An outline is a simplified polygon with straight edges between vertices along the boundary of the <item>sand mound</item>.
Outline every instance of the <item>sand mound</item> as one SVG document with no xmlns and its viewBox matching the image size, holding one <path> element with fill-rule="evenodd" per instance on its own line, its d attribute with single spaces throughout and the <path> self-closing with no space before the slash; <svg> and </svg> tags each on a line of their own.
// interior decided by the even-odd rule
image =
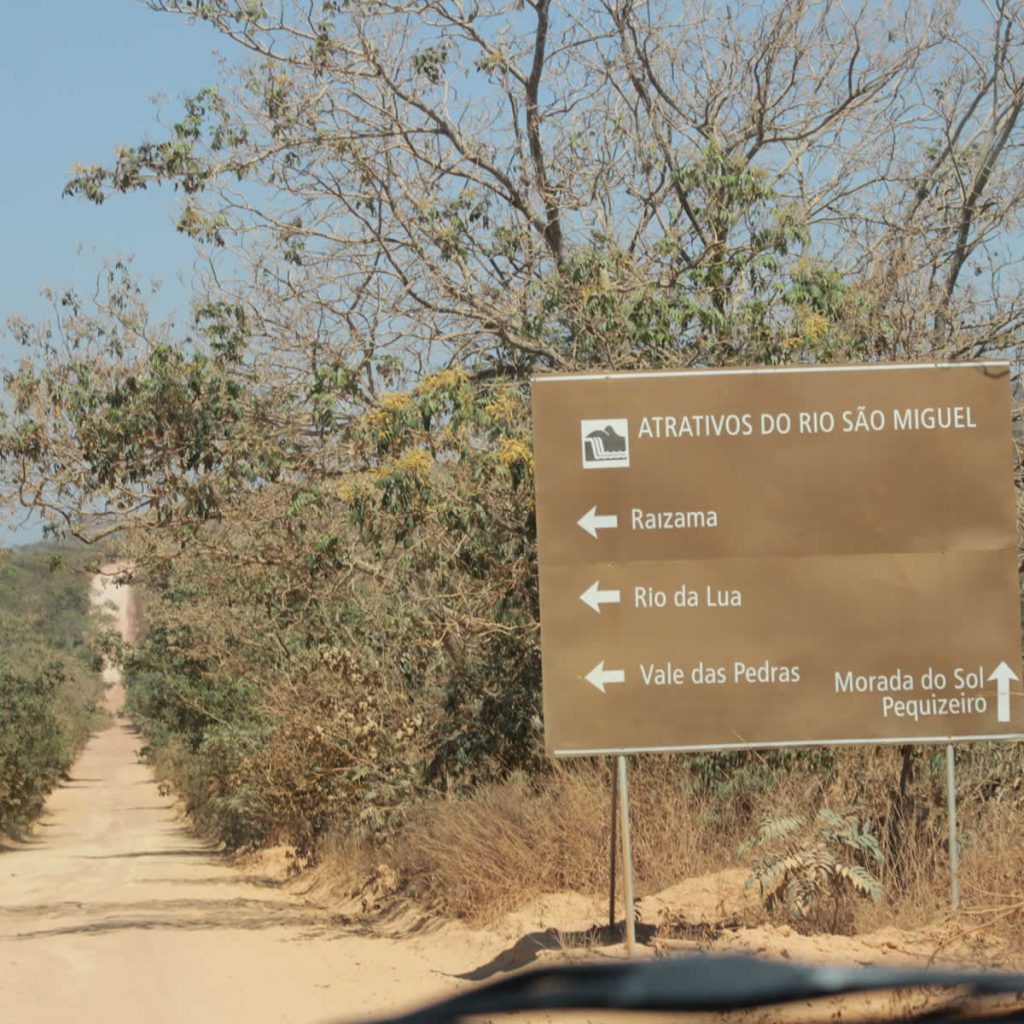
<svg viewBox="0 0 1024 1024">
<path fill-rule="evenodd" d="M 1004 944 L 979 931 L 952 920 L 914 931 L 890 927 L 859 935 L 803 934 L 788 925 L 766 923 L 756 890 L 745 886 L 750 873 L 742 869 L 731 869 L 685 880 L 661 892 L 637 901 L 639 955 L 680 955 L 688 952 L 741 953 L 809 963 L 859 965 L 939 964 L 1013 967 L 1018 959 Z M 561 956 L 574 958 L 599 952 L 601 956 L 624 956 L 620 907 L 618 927 L 608 928 L 607 903 L 573 893 L 557 893 L 536 899 L 504 918 L 492 931 L 513 943 L 491 967 L 510 971 L 538 959 Z"/>
<path fill-rule="evenodd" d="M 596 899 L 573 892 L 561 892 L 543 895 L 527 903 L 517 910 L 505 916 L 494 929 L 497 934 L 510 937 L 551 930 L 569 935 L 589 931 L 607 919 L 607 901 L 603 904 Z"/>
<path fill-rule="evenodd" d="M 715 928 L 734 927 L 747 920 L 757 913 L 759 906 L 756 890 L 746 886 L 750 873 L 743 869 L 730 869 L 715 873 L 687 879 L 657 894 L 637 901 L 638 920 L 663 930 L 684 930 L 688 928 Z"/>
</svg>

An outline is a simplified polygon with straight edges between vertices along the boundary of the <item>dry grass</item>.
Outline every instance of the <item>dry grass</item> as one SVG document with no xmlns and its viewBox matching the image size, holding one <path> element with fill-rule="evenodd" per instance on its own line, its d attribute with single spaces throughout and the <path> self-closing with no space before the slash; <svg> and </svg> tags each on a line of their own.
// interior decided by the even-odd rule
<svg viewBox="0 0 1024 1024">
<path fill-rule="evenodd" d="M 472 799 L 434 805 L 406 830 L 393 854 L 398 871 L 411 880 L 415 893 L 445 915 L 479 922 L 499 916 L 540 893 L 567 890 L 585 893 L 598 891 L 607 869 L 607 796 L 594 771 L 563 771 L 537 792 L 525 778 L 517 777 L 505 783 L 482 788 Z"/>
<path fill-rule="evenodd" d="M 316 888 L 334 898 L 344 898 L 357 891 L 370 879 L 382 858 L 381 853 L 368 842 L 337 829 L 327 837 L 319 849 L 313 884 Z"/>
<path fill-rule="evenodd" d="M 730 825 L 715 822 L 707 801 L 696 796 L 691 788 L 682 784 L 677 762 L 672 759 L 652 758 L 648 761 L 632 764 L 629 783 L 633 846 L 638 896 L 656 893 L 686 878 L 737 865 L 736 849 L 738 842 Z M 604 842 L 607 856 L 610 808 L 608 776 L 602 770 L 604 809 Z M 607 888 L 607 869 L 601 880 L 602 889 Z"/>
<path fill-rule="evenodd" d="M 471 797 L 423 806 L 389 850 L 372 849 L 347 837 L 335 836 L 322 852 L 322 870 L 334 876 L 338 889 L 354 890 L 384 864 L 406 881 L 406 891 L 441 915 L 484 925 L 544 894 L 568 891 L 604 899 L 608 884 L 610 776 L 607 764 L 572 762 L 538 783 L 519 776 L 499 785 L 483 787 Z M 809 774 L 778 771 L 753 795 L 745 794 L 741 807 L 696 796 L 676 758 L 644 758 L 631 762 L 630 787 L 637 897 L 657 893 L 685 879 L 752 863 L 736 852 L 762 818 L 813 813 L 821 804 L 874 821 L 882 833 L 891 810 L 899 759 L 894 751 L 844 751 L 830 786 Z M 1010 939 L 1020 935 L 1024 910 L 1024 809 L 994 803 L 965 806 L 962 825 L 963 928 L 992 930 Z M 878 905 L 862 899 L 852 908 L 856 932 L 868 932 L 886 926 L 914 929 L 949 919 L 949 860 L 942 792 L 932 787 L 917 794 L 914 820 L 901 834 L 902 859 L 898 877 L 891 867 L 882 875 L 888 897 Z"/>
<path fill-rule="evenodd" d="M 1010 934 L 1020 940 L 1024 924 L 1024 815 L 1018 810 L 993 803 L 983 810 L 965 833 L 965 847 L 961 854 L 962 916 L 966 926 L 994 934 Z"/>
<path fill-rule="evenodd" d="M 583 763 L 560 767 L 538 786 L 520 775 L 498 785 L 482 787 L 471 798 L 428 805 L 411 821 L 387 856 L 345 838 L 334 837 L 322 853 L 344 888 L 369 866 L 384 860 L 408 882 L 408 891 L 442 915 L 481 924 L 492 920 L 542 894 L 567 891 L 602 897 L 608 890 L 610 778 L 607 766 Z M 630 782 L 634 855 L 638 895 L 655 892 L 683 878 L 724 866 L 720 842 L 712 840 L 706 812 L 684 786 L 670 764 L 653 760 L 635 766 Z"/>
</svg>

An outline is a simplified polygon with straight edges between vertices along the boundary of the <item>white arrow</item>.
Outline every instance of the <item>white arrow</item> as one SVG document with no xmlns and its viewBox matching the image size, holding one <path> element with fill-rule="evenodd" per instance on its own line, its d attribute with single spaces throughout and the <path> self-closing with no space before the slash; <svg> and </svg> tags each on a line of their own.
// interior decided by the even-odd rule
<svg viewBox="0 0 1024 1024">
<path fill-rule="evenodd" d="M 999 722 L 1010 722 L 1010 682 L 1015 681 L 1019 678 L 1004 660 L 996 668 L 988 678 L 988 681 L 995 681 L 997 685 L 997 718 Z"/>
<path fill-rule="evenodd" d="M 606 670 L 604 667 L 604 662 L 602 659 L 584 678 L 604 694 L 606 684 L 625 683 L 625 672 L 622 670 Z"/>
<path fill-rule="evenodd" d="M 602 604 L 611 604 L 620 603 L 621 595 L 620 590 L 599 590 L 599 581 L 595 581 L 579 598 L 595 611 L 600 614 Z"/>
<path fill-rule="evenodd" d="M 599 515 L 595 505 L 578 520 L 577 524 L 594 538 L 598 538 L 598 530 L 618 527 L 618 517 L 614 515 Z"/>
</svg>

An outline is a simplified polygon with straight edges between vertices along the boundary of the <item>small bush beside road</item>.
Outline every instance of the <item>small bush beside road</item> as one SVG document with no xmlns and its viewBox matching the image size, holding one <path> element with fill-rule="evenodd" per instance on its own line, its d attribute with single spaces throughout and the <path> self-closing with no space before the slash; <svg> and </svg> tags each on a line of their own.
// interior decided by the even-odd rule
<svg viewBox="0 0 1024 1024">
<path fill-rule="evenodd" d="M 0 553 L 0 809 L 0 833 L 17 834 L 39 814 L 46 796 L 67 770 L 92 729 L 104 720 L 100 707 L 103 690 L 98 653 L 93 642 L 97 633 L 89 618 L 88 576 L 68 565 L 51 571 L 56 549 L 42 545 Z M 70 564 L 84 563 L 83 555 L 67 554 Z"/>
</svg>

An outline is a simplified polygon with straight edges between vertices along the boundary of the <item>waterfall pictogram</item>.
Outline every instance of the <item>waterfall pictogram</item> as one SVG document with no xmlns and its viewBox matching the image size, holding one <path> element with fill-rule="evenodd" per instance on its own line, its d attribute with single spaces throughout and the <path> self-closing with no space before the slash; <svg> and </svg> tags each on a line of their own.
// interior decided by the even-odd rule
<svg viewBox="0 0 1024 1024">
<path fill-rule="evenodd" d="M 628 419 L 606 419 L 602 420 L 581 420 L 582 450 L 582 464 L 585 469 L 626 468 L 630 465 Z"/>
</svg>

